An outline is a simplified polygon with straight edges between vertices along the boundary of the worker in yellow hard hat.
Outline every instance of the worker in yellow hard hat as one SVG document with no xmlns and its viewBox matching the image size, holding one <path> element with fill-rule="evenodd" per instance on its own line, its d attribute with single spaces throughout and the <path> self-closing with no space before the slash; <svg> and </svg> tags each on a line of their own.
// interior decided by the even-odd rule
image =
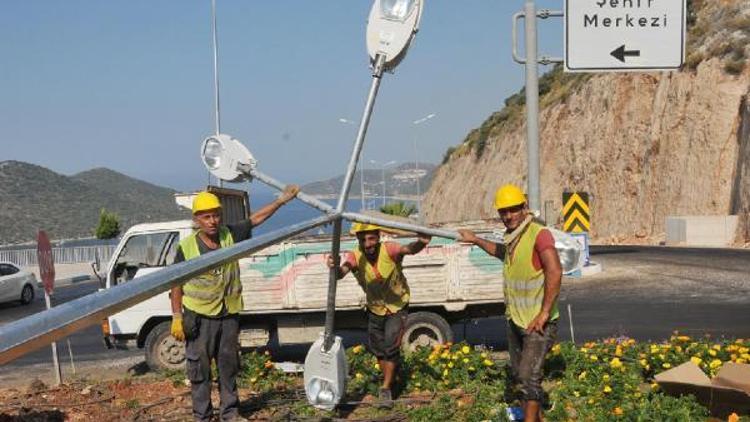
<svg viewBox="0 0 750 422">
<path fill-rule="evenodd" d="M 238 407 L 239 403 L 236 380 L 239 368 L 239 312 L 243 309 L 242 290 L 238 261 L 233 261 L 211 270 L 171 290 L 171 301 L 173 316 L 171 327 L 172 336 L 179 341 L 186 340 L 186 372 L 191 384 L 194 419 L 206 422 L 212 418 L 211 387 L 212 380 L 211 363 L 215 359 L 219 377 L 220 420 L 234 420 L 239 418 Z M 193 198 L 192 217 L 196 229 L 193 234 L 181 240 L 173 263 L 182 262 L 250 238 L 252 230 L 273 215 L 280 207 L 293 199 L 299 191 L 299 186 L 290 185 L 282 193 L 279 198 L 258 210 L 247 219 L 236 224 L 222 225 L 221 216 L 221 204 L 217 196 L 209 192 L 200 192 Z"/>
<path fill-rule="evenodd" d="M 550 231 L 532 217 L 524 192 L 518 186 L 508 184 L 501 187 L 495 193 L 494 206 L 506 229 L 503 243 L 497 243 L 478 237 L 470 230 L 458 230 L 462 241 L 477 245 L 489 254 L 503 260 L 504 296 L 506 307 L 507 335 L 513 376 L 520 385 L 523 396 L 525 421 L 542 420 L 541 405 L 543 397 L 542 382 L 544 358 L 556 339 L 559 314 L 557 304 L 561 283 L 562 271 L 553 236 Z"/>
<path fill-rule="evenodd" d="M 366 304 L 368 316 L 368 325 L 369 347 L 378 360 L 383 376 L 379 397 L 380 404 L 387 407 L 392 405 L 392 388 L 397 366 L 400 361 L 400 347 L 408 313 L 410 290 L 402 268 L 403 256 L 420 253 L 429 243 L 431 236 L 418 234 L 417 240 L 407 245 L 402 245 L 396 242 L 380 242 L 380 226 L 358 222 L 353 224 L 351 231 L 357 237 L 358 247 L 346 254 L 343 262 L 337 270 L 337 278 L 341 279 L 351 271 L 366 295 Z M 333 258 L 329 256 L 327 262 L 329 268 L 334 268 L 335 264 Z"/>
</svg>

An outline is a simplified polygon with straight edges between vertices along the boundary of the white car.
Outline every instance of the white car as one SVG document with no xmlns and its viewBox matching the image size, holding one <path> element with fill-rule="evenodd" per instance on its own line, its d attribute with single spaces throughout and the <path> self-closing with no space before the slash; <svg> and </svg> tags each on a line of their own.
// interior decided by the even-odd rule
<svg viewBox="0 0 750 422">
<path fill-rule="evenodd" d="M 24 305 L 32 302 L 35 296 L 35 287 L 37 284 L 36 276 L 32 273 L 21 269 L 15 264 L 8 262 L 0 262 L 0 302 L 20 301 Z"/>
</svg>

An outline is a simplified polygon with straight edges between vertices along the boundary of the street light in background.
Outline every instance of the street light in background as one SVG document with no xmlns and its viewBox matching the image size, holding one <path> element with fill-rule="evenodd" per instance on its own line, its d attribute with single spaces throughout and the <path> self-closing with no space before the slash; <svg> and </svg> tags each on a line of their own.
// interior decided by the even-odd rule
<svg viewBox="0 0 750 422">
<path fill-rule="evenodd" d="M 365 173 L 364 164 L 360 170 L 360 181 L 361 195 L 360 193 L 361 199 L 361 210 L 364 210 L 366 206 L 366 200 L 364 186 L 365 186 L 364 177 L 365 179 L 364 171 Z M 338 121 L 343 124 L 349 124 L 354 125 L 357 123 L 347 118 L 339 117 Z M 364 156 L 362 152 L 360 155 L 360 161 L 364 163 Z"/>
<path fill-rule="evenodd" d="M 417 136 L 415 129 L 414 140 L 415 166 L 415 173 L 417 188 L 417 210 L 419 217 L 420 221 L 422 220 L 421 197 L 421 191 L 420 180 L 421 178 L 418 165 L 418 161 Z M 416 120 L 412 122 L 415 127 L 422 124 L 437 116 L 434 112 L 426 116 Z"/>
<path fill-rule="evenodd" d="M 388 162 L 381 165 L 380 165 L 382 173 L 382 183 L 383 187 L 382 194 L 382 205 L 385 206 L 386 204 L 386 186 L 385 169 L 389 166 L 397 163 L 398 162 L 393 160 Z M 374 160 L 370 160 L 369 162 L 374 165 L 379 165 L 378 161 Z"/>
</svg>

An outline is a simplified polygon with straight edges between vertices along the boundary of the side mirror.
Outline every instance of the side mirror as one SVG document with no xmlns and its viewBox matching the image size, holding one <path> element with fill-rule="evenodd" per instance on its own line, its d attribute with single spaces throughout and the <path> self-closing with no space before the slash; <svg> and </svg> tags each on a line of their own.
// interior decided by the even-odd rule
<svg viewBox="0 0 750 422">
<path fill-rule="evenodd" d="M 105 288 L 105 280 L 100 274 L 100 266 L 98 261 L 94 261 L 90 263 L 90 264 L 94 274 L 99 281 L 100 286 L 101 288 Z"/>
</svg>

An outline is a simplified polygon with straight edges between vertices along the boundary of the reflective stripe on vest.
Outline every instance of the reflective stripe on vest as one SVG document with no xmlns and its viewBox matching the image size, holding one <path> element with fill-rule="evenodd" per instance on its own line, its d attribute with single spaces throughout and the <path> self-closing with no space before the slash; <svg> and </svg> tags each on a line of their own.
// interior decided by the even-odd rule
<svg viewBox="0 0 750 422">
<path fill-rule="evenodd" d="M 186 282 L 183 286 L 183 306 L 201 315 L 212 316 L 218 315 L 224 305 L 228 314 L 238 314 L 243 309 L 242 286 L 239 274 L 239 265 L 237 260 L 223 265 Z M 197 231 L 180 242 L 180 247 L 186 261 L 200 256 L 200 250 L 198 246 Z M 222 226 L 219 231 L 220 247 L 225 248 L 234 244 L 232 234 L 227 228 Z"/>
<path fill-rule="evenodd" d="M 510 251 L 506 251 L 503 270 L 504 280 L 504 296 L 506 304 L 506 314 L 516 325 L 525 329 L 541 310 L 544 296 L 544 274 L 542 269 L 538 270 L 533 267 L 533 254 L 537 236 L 544 227 L 535 222 L 531 222 L 521 236 L 511 258 Z M 559 314 L 556 302 L 550 314 L 550 320 L 558 319 Z"/>
<path fill-rule="evenodd" d="M 357 271 L 353 274 L 366 294 L 368 310 L 377 315 L 384 315 L 397 312 L 402 309 L 408 304 L 410 297 L 410 290 L 406 279 L 403 274 L 401 263 L 394 262 L 388 253 L 385 243 L 381 243 L 375 267 L 370 263 L 359 247 L 353 251 L 357 264 Z"/>
</svg>

